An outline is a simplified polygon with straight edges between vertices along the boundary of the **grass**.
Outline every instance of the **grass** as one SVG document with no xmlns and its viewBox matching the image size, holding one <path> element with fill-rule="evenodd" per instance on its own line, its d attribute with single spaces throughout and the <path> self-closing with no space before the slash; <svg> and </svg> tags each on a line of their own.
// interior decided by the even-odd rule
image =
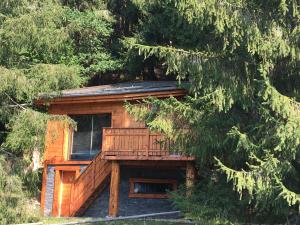
<svg viewBox="0 0 300 225">
<path fill-rule="evenodd" d="M 57 224 L 65 222 L 72 222 L 79 221 L 83 220 L 88 219 L 90 218 L 60 218 L 56 217 L 58 218 L 54 217 L 46 217 L 42 218 L 41 222 L 43 222 L 43 224 Z"/>
<path fill-rule="evenodd" d="M 88 224 L 97 225 L 185 225 L 187 224 L 180 221 L 163 221 L 151 220 L 147 219 L 145 220 L 126 220 L 112 221 L 106 222 L 90 223 Z M 58 224 L 66 222 L 73 222 L 77 221 L 90 220 L 94 218 L 57 218 L 49 217 L 47 218 L 43 218 L 42 220 L 43 224 Z M 85 225 L 84 223 L 81 225 Z"/>
</svg>

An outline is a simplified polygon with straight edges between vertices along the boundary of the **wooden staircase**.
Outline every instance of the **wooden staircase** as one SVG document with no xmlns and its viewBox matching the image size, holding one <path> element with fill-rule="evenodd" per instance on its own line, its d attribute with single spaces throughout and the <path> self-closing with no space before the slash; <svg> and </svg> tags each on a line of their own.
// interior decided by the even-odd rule
<svg viewBox="0 0 300 225">
<path fill-rule="evenodd" d="M 103 159 L 100 152 L 94 159 L 80 175 L 74 182 L 72 186 L 71 198 L 70 209 L 70 216 L 78 216 L 82 215 L 85 211 L 97 197 L 107 186 L 109 182 L 110 178 L 111 170 L 111 162 Z"/>
</svg>

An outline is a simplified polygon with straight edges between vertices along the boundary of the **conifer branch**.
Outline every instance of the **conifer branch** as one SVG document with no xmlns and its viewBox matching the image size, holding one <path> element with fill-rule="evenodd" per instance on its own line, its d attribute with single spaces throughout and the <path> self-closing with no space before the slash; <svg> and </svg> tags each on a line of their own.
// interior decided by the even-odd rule
<svg viewBox="0 0 300 225">
<path fill-rule="evenodd" d="M 23 105 L 18 103 L 11 98 L 7 93 L 3 93 L 9 98 L 10 101 L 14 103 L 16 107 L 20 107 L 21 109 L 26 110 L 26 109 Z"/>
<path fill-rule="evenodd" d="M 222 54 L 218 54 L 210 52 L 202 51 L 196 51 L 180 49 L 170 46 L 149 46 L 141 44 L 134 44 L 130 47 L 140 50 L 152 54 L 159 53 L 159 52 L 163 54 L 166 53 L 175 53 L 180 54 L 191 57 L 200 57 L 208 59 L 211 58 L 219 58 L 223 56 Z"/>
</svg>

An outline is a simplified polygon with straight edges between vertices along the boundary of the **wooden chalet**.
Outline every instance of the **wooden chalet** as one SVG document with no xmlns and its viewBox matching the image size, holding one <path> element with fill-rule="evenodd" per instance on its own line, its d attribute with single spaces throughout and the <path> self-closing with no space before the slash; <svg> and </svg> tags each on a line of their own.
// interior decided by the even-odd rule
<svg viewBox="0 0 300 225">
<path fill-rule="evenodd" d="M 42 96 L 36 103 L 40 105 L 47 103 L 49 114 L 60 115 L 68 115 L 77 122 L 77 130 L 73 130 L 67 123 L 60 120 L 52 120 L 48 122 L 47 128 L 44 161 L 43 180 L 41 198 L 41 212 L 47 216 L 92 216 L 103 217 L 108 215 L 112 217 L 151 213 L 172 210 L 172 205 L 168 199 L 167 190 L 176 190 L 179 184 L 185 183 L 191 186 L 196 173 L 193 164 L 194 158 L 169 152 L 167 148 L 158 142 L 163 137 L 157 133 L 151 133 L 144 123 L 137 122 L 129 116 L 124 107 L 125 100 L 135 102 L 149 96 L 164 98 L 171 96 L 180 98 L 185 95 L 185 91 L 177 87 L 176 82 L 165 81 L 159 82 L 150 82 L 125 83 L 110 85 L 106 85 L 75 89 L 63 91 L 59 97 L 48 99 Z"/>
</svg>

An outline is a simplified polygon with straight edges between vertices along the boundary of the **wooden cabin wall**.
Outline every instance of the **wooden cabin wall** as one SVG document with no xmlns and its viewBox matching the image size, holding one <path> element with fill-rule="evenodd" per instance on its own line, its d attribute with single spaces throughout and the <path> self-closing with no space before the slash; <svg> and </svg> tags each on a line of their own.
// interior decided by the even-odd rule
<svg viewBox="0 0 300 225">
<path fill-rule="evenodd" d="M 46 136 L 45 143 L 45 150 L 44 159 L 50 161 L 63 161 L 67 159 L 66 149 L 67 151 L 69 144 L 69 134 L 68 125 L 63 121 L 57 121 L 49 120 L 47 126 Z"/>
<path fill-rule="evenodd" d="M 58 208 L 59 205 L 60 187 L 61 180 L 58 175 L 75 167 L 76 167 L 76 172 L 78 168 L 80 168 L 89 163 L 88 161 L 69 161 L 68 158 L 71 142 L 70 144 L 70 136 L 71 134 L 70 129 L 67 123 L 62 121 L 49 120 L 47 126 L 45 145 L 44 164 L 45 168 L 44 170 L 41 203 L 41 210 L 42 214 L 56 216 L 60 214 Z M 69 115 L 90 114 L 111 113 L 112 117 L 112 127 L 119 128 L 133 128 L 144 127 L 144 123 L 137 122 L 125 111 L 124 102 L 108 102 L 106 103 L 91 103 L 69 104 L 54 104 L 49 106 L 49 113 L 56 115 Z M 62 194 L 69 194 L 64 191 Z M 62 168 L 58 170 L 60 164 Z"/>
<path fill-rule="evenodd" d="M 89 114 L 112 113 L 112 127 L 117 128 L 138 128 L 145 127 L 145 124 L 142 122 L 138 122 L 127 113 L 124 106 L 124 102 L 107 102 L 103 103 L 92 103 L 70 104 L 56 104 L 50 105 L 49 110 L 49 114 L 62 115 L 72 115 Z M 70 144 L 69 141 L 69 136 L 70 134 L 69 129 L 64 122 L 60 121 L 49 121 L 47 130 L 46 139 L 45 152 L 44 159 L 48 161 L 64 161 L 68 159 L 68 152 Z"/>
<path fill-rule="evenodd" d="M 41 198 L 41 211 L 43 215 L 62 216 L 69 216 L 69 204 L 70 184 L 84 169 L 91 161 L 74 161 L 68 160 L 69 151 L 72 143 L 70 143 L 72 133 L 67 123 L 63 121 L 49 121 L 47 128 L 45 150 L 44 158 L 45 162 L 44 166 L 43 183 Z M 63 104 L 51 104 L 49 108 L 49 113 L 57 115 L 75 115 L 111 113 L 112 119 L 111 127 L 115 128 L 141 128 L 145 127 L 145 122 L 138 122 L 127 113 L 124 106 L 124 102 L 118 101 L 114 102 L 85 103 Z M 153 203 L 153 210 L 164 209 L 168 206 L 167 200 L 148 200 L 144 202 L 140 200 L 137 201 L 141 204 L 136 204 L 137 200 L 128 198 L 128 179 L 131 177 L 136 177 L 140 174 L 128 173 L 124 173 L 124 178 L 122 178 L 120 190 L 124 191 L 120 196 L 120 205 L 121 211 L 127 208 L 126 201 L 135 206 L 142 205 L 146 206 L 142 209 L 147 211 L 148 206 L 143 204 L 146 202 Z M 96 208 L 107 216 L 108 205 L 105 205 L 105 210 L 102 208 Z M 133 206 L 128 208 L 128 213 L 136 212 L 137 208 Z M 133 171 L 139 171 L 143 174 L 142 170 L 133 169 Z M 155 173 L 161 176 L 161 171 Z M 109 196 L 107 191 L 106 196 L 107 201 Z M 157 206 L 158 202 L 161 206 L 161 208 Z M 173 161 L 171 165 L 175 165 Z M 153 166 L 157 168 L 161 166 Z M 168 174 L 167 178 L 170 178 Z"/>
</svg>

